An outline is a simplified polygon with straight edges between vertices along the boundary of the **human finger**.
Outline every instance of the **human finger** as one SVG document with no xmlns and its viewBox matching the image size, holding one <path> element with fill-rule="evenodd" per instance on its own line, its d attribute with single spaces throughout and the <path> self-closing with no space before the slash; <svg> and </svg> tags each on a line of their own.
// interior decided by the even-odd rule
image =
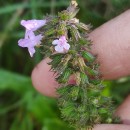
<svg viewBox="0 0 130 130">
<path fill-rule="evenodd" d="M 93 130 L 130 130 L 130 125 L 114 124 L 109 124 L 111 125 L 107 124 L 103 124 L 95 126 Z"/>
<path fill-rule="evenodd" d="M 92 52 L 93 53 L 98 55 L 98 61 L 100 64 L 100 71 L 103 76 L 104 79 L 114 79 L 130 74 L 130 59 L 130 50 L 129 52 L 130 46 L 130 10 L 127 11 L 116 18 L 106 23 L 92 32 L 90 35 L 90 37 L 92 40 L 93 41 Z M 32 73 L 32 80 L 33 84 L 38 91 L 45 95 L 50 96 L 56 96 L 56 92 L 55 92 L 58 85 L 55 80 L 55 78 L 53 72 L 50 72 L 50 66 L 48 66 L 49 59 L 46 59 L 42 61 L 35 68 Z"/>
</svg>

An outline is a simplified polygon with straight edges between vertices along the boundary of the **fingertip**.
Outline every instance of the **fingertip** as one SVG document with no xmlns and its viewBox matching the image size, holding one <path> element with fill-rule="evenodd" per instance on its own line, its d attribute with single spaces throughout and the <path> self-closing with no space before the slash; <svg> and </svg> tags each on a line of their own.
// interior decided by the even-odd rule
<svg viewBox="0 0 130 130">
<path fill-rule="evenodd" d="M 41 61 L 34 69 L 32 72 L 31 79 L 32 77 L 32 83 L 35 89 L 39 92 L 46 96 L 53 97 L 57 97 L 56 90 L 56 89 L 59 85 L 58 84 L 55 80 L 55 78 L 54 73 L 50 71 L 50 66 L 46 64 L 51 61 L 48 59 L 44 59 L 46 60 Z"/>
<path fill-rule="evenodd" d="M 97 125 L 92 129 L 95 130 L 130 130 L 130 126 L 129 125 L 115 124 L 100 124 L 102 125 Z"/>
<path fill-rule="evenodd" d="M 98 59 L 97 59 L 100 64 L 100 70 L 102 74 L 104 79 L 115 79 L 119 78 L 123 76 L 128 76 L 130 73 L 130 61 L 127 59 L 130 59 L 130 50 L 129 52 L 130 46 L 130 23 L 130 10 L 127 11 L 123 13 L 119 16 L 113 19 L 101 26 L 95 30 L 90 34 L 90 39 L 93 41 L 92 52 L 98 56 Z"/>
<path fill-rule="evenodd" d="M 115 114 L 121 118 L 121 120 L 123 123 L 124 124 L 130 125 L 130 94 L 126 99 L 118 108 Z"/>
</svg>

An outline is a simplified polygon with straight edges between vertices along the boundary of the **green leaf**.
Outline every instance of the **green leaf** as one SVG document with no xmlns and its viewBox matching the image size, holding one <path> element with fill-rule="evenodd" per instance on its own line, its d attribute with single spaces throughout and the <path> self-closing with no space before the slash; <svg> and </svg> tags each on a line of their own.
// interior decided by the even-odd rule
<svg viewBox="0 0 130 130">
<path fill-rule="evenodd" d="M 81 31 L 82 29 L 88 32 L 90 29 L 90 25 L 87 25 L 83 23 L 77 23 L 76 25 Z"/>
<path fill-rule="evenodd" d="M 106 114 L 108 111 L 104 108 L 100 108 L 99 111 L 100 114 Z"/>
<path fill-rule="evenodd" d="M 68 68 L 60 75 L 60 76 L 56 78 L 59 83 L 67 83 L 72 73 L 72 70 Z"/>
<path fill-rule="evenodd" d="M 30 87 L 33 88 L 32 86 L 31 79 L 28 77 L 24 76 L 14 73 L 4 70 L 0 69 L 0 88 L 1 90 L 8 89 L 16 90 L 18 92 L 23 93 L 30 89 Z"/>
<path fill-rule="evenodd" d="M 88 62 L 92 62 L 96 59 L 95 58 L 91 53 L 83 51 L 82 54 L 83 58 L 87 60 Z"/>
<path fill-rule="evenodd" d="M 80 73 L 81 80 L 81 84 L 85 84 L 84 85 L 89 83 L 88 76 L 86 74 L 82 73 Z"/>
<path fill-rule="evenodd" d="M 95 70 L 90 68 L 91 67 L 86 66 L 86 70 L 90 75 L 94 76 L 99 75 L 99 72 Z"/>
</svg>

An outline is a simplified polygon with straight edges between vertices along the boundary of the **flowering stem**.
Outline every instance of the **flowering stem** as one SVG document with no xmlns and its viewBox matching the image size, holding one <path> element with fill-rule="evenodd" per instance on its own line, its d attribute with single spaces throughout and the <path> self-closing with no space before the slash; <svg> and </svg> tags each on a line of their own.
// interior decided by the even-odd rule
<svg viewBox="0 0 130 130">
<path fill-rule="evenodd" d="M 58 13 L 58 16 L 47 16 L 46 21 L 42 20 L 42 21 L 38 20 L 22 21 L 22 25 L 26 26 L 27 32 L 26 36 L 25 34 L 25 39 L 21 39 L 18 44 L 23 47 L 27 47 L 32 57 L 35 51 L 34 47 L 39 43 L 41 47 L 41 51 L 45 58 L 48 57 L 52 60 L 48 63 L 51 67 L 51 71 L 52 71 L 56 74 L 55 79 L 59 84 L 59 88 L 57 90 L 57 94 L 59 95 L 58 102 L 59 107 L 63 118 L 70 123 L 70 125 L 81 130 L 88 130 L 92 129 L 95 124 L 104 123 L 114 123 L 118 122 L 117 118 L 113 117 L 113 106 L 111 98 L 102 96 L 102 92 L 104 87 L 102 83 L 101 76 L 99 72 L 99 65 L 96 61 L 96 56 L 90 53 L 91 49 L 92 42 L 88 38 L 87 34 L 88 34 L 90 30 L 90 26 L 85 24 L 81 22 L 76 18 L 76 14 L 78 13 L 79 9 L 76 0 L 72 0 L 69 7 L 63 11 Z M 70 83 L 70 79 L 73 74 L 74 83 Z M 34 35 L 35 31 L 37 31 L 38 35 Z"/>
<path fill-rule="evenodd" d="M 51 70 L 57 73 L 55 80 L 61 85 L 57 90 L 57 94 L 59 95 L 58 104 L 60 108 L 61 112 L 63 118 L 70 123 L 70 125 L 81 130 L 87 130 L 91 129 L 95 124 L 104 123 L 111 123 L 116 122 L 116 119 L 112 116 L 113 112 L 113 107 L 111 99 L 107 97 L 102 96 L 102 91 L 104 87 L 101 78 L 98 67 L 99 66 L 96 60 L 96 56 L 90 53 L 90 49 L 92 44 L 90 40 L 86 36 L 90 29 L 89 25 L 85 25 L 84 23 L 79 22 L 79 20 L 75 17 L 79 10 L 77 6 L 79 6 L 75 0 L 72 0 L 70 6 L 65 10 L 59 13 L 57 17 L 51 18 L 47 18 L 49 23 L 41 29 L 44 33 L 45 37 L 42 42 L 43 42 L 43 47 L 42 52 L 44 53 L 45 57 L 49 57 L 51 60 L 51 62 L 47 64 L 51 65 Z M 75 80 L 75 83 L 70 83 L 69 80 L 72 74 Z M 54 54 L 55 51 L 59 53 Z M 48 46 L 49 50 L 46 49 Z M 52 38 L 54 40 L 52 43 Z"/>
</svg>

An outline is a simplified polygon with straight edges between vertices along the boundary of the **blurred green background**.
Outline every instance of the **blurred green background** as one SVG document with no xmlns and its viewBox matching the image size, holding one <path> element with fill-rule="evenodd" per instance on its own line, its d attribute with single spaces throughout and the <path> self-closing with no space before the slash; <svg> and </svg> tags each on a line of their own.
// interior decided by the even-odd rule
<svg viewBox="0 0 130 130">
<path fill-rule="evenodd" d="M 25 19 L 43 19 L 45 14 L 51 14 L 55 15 L 59 11 L 65 9 L 69 4 L 69 0 L 7 0 L 0 0 L 0 130 L 62 130 L 73 130 L 73 128 L 67 127 L 67 123 L 63 122 L 60 118 L 60 113 L 57 107 L 56 100 L 44 96 L 40 94 L 33 88 L 30 77 L 31 72 L 35 65 L 42 59 L 42 55 L 39 53 L 36 54 L 34 58 L 30 58 L 27 50 L 19 47 L 17 41 L 24 36 L 24 28 L 20 26 L 20 20 Z M 129 8 L 130 4 L 130 0 L 79 0 L 79 4 L 81 9 L 78 17 L 82 22 L 89 23 L 93 24 L 93 29 L 99 26 L 105 22 L 123 12 Z M 126 77 L 115 81 L 105 81 L 104 84 L 108 86 L 106 88 L 103 93 L 108 96 L 112 95 L 115 105 L 120 104 L 123 100 L 130 92 L 130 78 Z"/>
</svg>

